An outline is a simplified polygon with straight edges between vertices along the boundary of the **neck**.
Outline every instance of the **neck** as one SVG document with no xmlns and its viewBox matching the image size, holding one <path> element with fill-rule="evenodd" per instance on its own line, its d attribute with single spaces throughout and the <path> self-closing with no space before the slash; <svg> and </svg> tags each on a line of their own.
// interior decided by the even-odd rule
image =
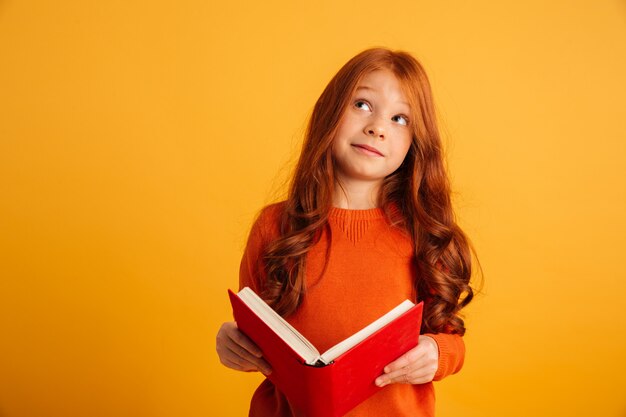
<svg viewBox="0 0 626 417">
<path fill-rule="evenodd" d="M 333 194 L 333 207 L 349 209 L 369 209 L 378 207 L 379 193 L 382 185 L 382 181 L 364 181 L 354 180 L 346 181 L 338 178 Z"/>
</svg>

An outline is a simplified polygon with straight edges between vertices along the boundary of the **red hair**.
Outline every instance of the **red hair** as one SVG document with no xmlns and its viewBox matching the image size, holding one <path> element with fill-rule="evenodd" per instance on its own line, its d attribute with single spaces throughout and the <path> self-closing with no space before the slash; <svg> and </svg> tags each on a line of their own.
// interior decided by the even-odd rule
<svg viewBox="0 0 626 417">
<path fill-rule="evenodd" d="M 469 240 L 456 223 L 451 203 L 449 181 L 444 165 L 441 140 L 436 120 L 430 84 L 422 65 L 410 53 L 382 48 L 372 48 L 363 51 L 348 61 L 329 82 L 316 103 L 308 123 L 300 157 L 291 182 L 287 199 L 280 223 L 280 237 L 265 248 L 263 258 L 267 278 L 262 295 L 280 315 L 287 316 L 296 310 L 305 295 L 305 266 L 307 253 L 319 239 L 322 231 L 327 225 L 336 179 L 331 147 L 340 121 L 361 79 L 370 72 L 379 69 L 390 69 L 400 82 L 411 109 L 412 143 L 407 155 L 401 166 L 383 181 L 379 202 L 390 222 L 408 233 L 414 243 L 416 274 L 414 284 L 419 301 L 425 302 L 422 332 L 465 334 L 464 322 L 457 313 L 473 299 L 473 290 L 470 286 L 472 249 Z M 391 210 L 392 206 L 400 210 Z"/>
</svg>

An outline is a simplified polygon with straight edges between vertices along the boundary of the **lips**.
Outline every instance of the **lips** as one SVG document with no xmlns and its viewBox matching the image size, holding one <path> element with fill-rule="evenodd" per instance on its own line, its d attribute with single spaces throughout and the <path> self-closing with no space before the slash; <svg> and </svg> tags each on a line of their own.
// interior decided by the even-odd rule
<svg viewBox="0 0 626 417">
<path fill-rule="evenodd" d="M 351 146 L 362 149 L 363 150 L 367 153 L 375 154 L 382 157 L 383 156 L 384 156 L 379 150 L 373 147 L 363 144 L 352 144 Z"/>
</svg>

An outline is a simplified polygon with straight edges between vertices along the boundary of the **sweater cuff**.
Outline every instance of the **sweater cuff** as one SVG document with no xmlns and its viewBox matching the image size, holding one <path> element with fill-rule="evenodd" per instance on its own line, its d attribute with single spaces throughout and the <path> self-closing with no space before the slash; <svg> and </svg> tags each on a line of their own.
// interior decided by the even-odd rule
<svg viewBox="0 0 626 417">
<path fill-rule="evenodd" d="M 437 333 L 439 334 L 427 333 L 423 336 L 428 336 L 434 339 L 438 346 L 439 357 L 438 362 L 438 368 L 432 381 L 438 381 L 450 375 L 458 372 L 462 368 L 465 355 L 465 346 L 461 336 L 455 334 Z"/>
</svg>

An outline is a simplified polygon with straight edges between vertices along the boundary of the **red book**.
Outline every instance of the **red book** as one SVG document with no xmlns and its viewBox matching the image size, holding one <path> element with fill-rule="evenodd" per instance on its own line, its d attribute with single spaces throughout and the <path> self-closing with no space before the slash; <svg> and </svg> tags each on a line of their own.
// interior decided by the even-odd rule
<svg viewBox="0 0 626 417">
<path fill-rule="evenodd" d="M 272 366 L 272 372 L 268 377 L 287 398 L 292 406 L 308 417 L 340 417 L 382 388 L 376 386 L 374 380 L 383 373 L 384 367 L 409 350 L 417 346 L 422 317 L 423 303 L 415 304 L 408 299 L 363 329 L 321 354 L 301 335 L 250 289 L 246 287 L 238 293 L 228 290 L 235 320 L 240 330 L 259 346 L 265 359 Z"/>
</svg>

